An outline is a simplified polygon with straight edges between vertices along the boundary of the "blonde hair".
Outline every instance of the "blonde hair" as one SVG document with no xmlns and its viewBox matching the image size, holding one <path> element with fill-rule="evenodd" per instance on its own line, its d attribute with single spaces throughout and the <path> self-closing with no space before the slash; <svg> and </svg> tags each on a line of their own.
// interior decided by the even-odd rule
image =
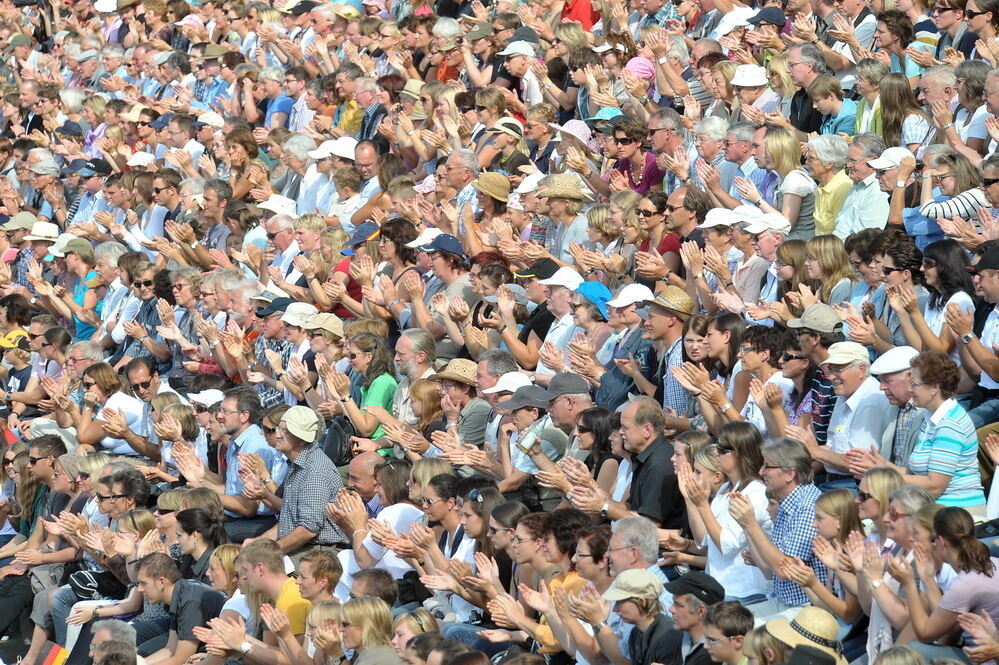
<svg viewBox="0 0 999 665">
<path fill-rule="evenodd" d="M 819 298 L 823 303 L 830 304 L 828 300 L 834 287 L 844 278 L 855 281 L 855 275 L 843 242 L 840 238 L 834 235 L 829 234 L 816 236 L 806 242 L 806 255 L 818 261 L 822 272 L 821 280 L 822 284 L 819 293 Z"/>
<path fill-rule="evenodd" d="M 294 222 L 293 226 L 295 230 L 301 229 L 306 230 L 321 231 L 327 228 L 327 225 L 323 217 L 317 214 L 308 213 L 301 216 Z"/>
<path fill-rule="evenodd" d="M 410 470 L 410 479 L 424 488 L 434 476 L 445 474 L 450 475 L 454 473 L 452 465 L 444 460 L 439 458 L 421 458 L 415 461 Z"/>
<path fill-rule="evenodd" d="M 773 162 L 776 170 L 782 179 L 791 172 L 800 168 L 801 151 L 800 144 L 795 136 L 790 130 L 780 127 L 774 127 L 767 130 L 765 136 L 765 145 L 767 154 Z"/>
<path fill-rule="evenodd" d="M 332 600 L 330 601 L 322 601 L 313 605 L 307 616 L 307 626 L 314 627 L 329 619 L 338 619 L 340 615 L 340 611 L 341 607 L 338 602 Z"/>
<path fill-rule="evenodd" d="M 910 646 L 904 645 L 898 645 L 890 648 L 879 654 L 873 665 L 926 665 L 927 661 L 920 653 Z"/>
<path fill-rule="evenodd" d="M 746 633 L 743 648 L 744 655 L 756 660 L 759 665 L 773 665 L 786 662 L 790 649 L 787 645 L 769 633 L 764 626 L 759 626 Z"/>
<path fill-rule="evenodd" d="M 617 234 L 616 226 L 611 216 L 611 207 L 606 204 L 598 204 L 589 209 L 586 214 L 589 227 L 594 229 L 608 239 L 614 239 Z"/>
<path fill-rule="evenodd" d="M 571 22 L 566 23 L 558 23 L 554 29 L 554 37 L 567 46 L 570 52 L 578 50 L 588 45 L 588 38 L 587 34 L 579 23 Z"/>
<path fill-rule="evenodd" d="M 178 422 L 181 428 L 181 436 L 182 440 L 192 442 L 197 439 L 200 433 L 200 427 L 197 421 L 196 413 L 193 407 L 187 404 L 178 403 L 168 405 L 159 411 L 163 416 L 169 415 L 175 418 Z"/>
<path fill-rule="evenodd" d="M 439 625 L 437 620 L 430 611 L 422 607 L 420 607 L 410 612 L 399 616 L 393 624 L 392 628 L 393 632 L 401 625 L 408 627 L 413 633 L 418 634 L 439 632 Z"/>
<path fill-rule="evenodd" d="M 157 508 L 167 510 L 178 511 L 182 509 L 185 495 L 189 493 L 190 489 L 186 487 L 177 487 L 166 491 L 157 498 Z"/>
<path fill-rule="evenodd" d="M 856 531 L 864 535 L 864 529 L 859 516 L 858 507 L 853 492 L 844 488 L 840 488 L 827 491 L 816 500 L 815 508 L 840 521 L 840 528 L 837 540 L 844 544 L 852 531 Z"/>
<path fill-rule="evenodd" d="M 169 406 L 182 403 L 179 394 L 172 392 L 161 392 L 154 395 L 153 396 L 150 401 L 151 407 L 158 413 L 162 415 L 164 409 Z"/>
<path fill-rule="evenodd" d="M 788 63 L 788 56 L 785 52 L 772 58 L 769 62 L 767 67 L 768 73 L 768 81 L 770 74 L 775 74 L 781 83 L 781 96 L 786 99 L 790 99 L 799 88 L 791 78 Z"/>
<path fill-rule="evenodd" d="M 224 520 L 224 513 L 219 495 L 213 490 L 209 488 L 193 488 L 182 496 L 181 507 L 184 509 L 199 508 L 207 512 L 219 520 Z"/>
<path fill-rule="evenodd" d="M 897 470 L 887 467 L 876 467 L 867 471 L 863 476 L 867 483 L 867 492 L 874 500 L 878 501 L 880 508 L 880 513 L 883 514 L 887 511 L 890 501 L 891 494 L 902 487 L 905 480 Z"/>
<path fill-rule="evenodd" d="M 117 521 L 117 528 L 118 532 L 136 533 L 140 538 L 150 531 L 156 528 L 156 522 L 153 513 L 145 509 L 134 509 L 126 512 L 119 517 Z"/>
<path fill-rule="evenodd" d="M 101 470 L 111 462 L 111 458 L 108 454 L 101 452 L 97 452 L 85 456 L 81 456 L 77 464 L 80 473 L 87 473 L 92 479 L 96 480 Z"/>
<path fill-rule="evenodd" d="M 240 546 L 234 544 L 228 543 L 217 546 L 214 550 L 209 561 L 215 563 L 224 570 L 228 578 L 226 588 L 229 595 L 232 595 L 239 586 L 240 577 L 236 567 L 236 560 L 240 552 Z"/>
<path fill-rule="evenodd" d="M 387 645 L 391 643 L 393 621 L 391 611 L 388 605 L 384 600 L 374 597 L 360 597 L 351 599 L 338 608 L 339 620 L 353 624 L 361 630 L 361 643 L 366 648 Z"/>
</svg>

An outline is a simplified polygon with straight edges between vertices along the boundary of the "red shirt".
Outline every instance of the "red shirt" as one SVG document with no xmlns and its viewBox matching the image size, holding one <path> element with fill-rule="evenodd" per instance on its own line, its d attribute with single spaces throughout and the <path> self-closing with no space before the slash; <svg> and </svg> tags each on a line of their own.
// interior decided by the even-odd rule
<svg viewBox="0 0 999 665">
<path fill-rule="evenodd" d="M 668 253 L 680 254 L 681 238 L 676 232 L 669 232 L 663 238 L 656 249 L 661 256 L 665 256 Z M 647 253 L 650 252 L 651 238 L 647 236 L 641 242 L 638 248 L 639 251 Z"/>
<path fill-rule="evenodd" d="M 590 32 L 594 24 L 600 20 L 601 16 L 599 12 L 593 8 L 592 0 L 569 0 L 563 7 L 561 15 L 561 21 L 575 21 L 580 23 L 584 31 Z"/>
</svg>

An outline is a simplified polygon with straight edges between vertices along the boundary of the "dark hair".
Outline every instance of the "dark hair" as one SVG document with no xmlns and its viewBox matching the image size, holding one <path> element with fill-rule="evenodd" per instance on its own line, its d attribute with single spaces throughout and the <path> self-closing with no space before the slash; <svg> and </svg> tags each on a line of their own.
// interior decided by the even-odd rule
<svg viewBox="0 0 999 665">
<path fill-rule="evenodd" d="M 691 186 L 686 188 L 683 200 L 683 207 L 694 215 L 695 219 L 700 223 L 705 221 L 707 213 L 712 207 L 706 192 L 696 187 Z"/>
<path fill-rule="evenodd" d="M 44 333 L 46 343 L 57 349 L 60 352 L 64 352 L 73 339 L 70 334 L 66 329 L 55 327 L 57 328 L 51 328 Z"/>
<path fill-rule="evenodd" d="M 262 411 L 261 401 L 259 395 L 251 388 L 244 386 L 238 386 L 225 391 L 223 394 L 223 399 L 234 398 L 236 401 L 236 409 L 241 412 L 245 411 L 250 413 L 249 424 L 259 424 Z"/>
<path fill-rule="evenodd" d="M 935 514 L 933 522 L 935 535 L 942 538 L 958 551 L 958 572 L 973 571 L 992 577 L 995 569 L 990 556 L 989 548 L 976 538 L 974 521 L 968 511 L 959 507 L 945 507 Z"/>
<path fill-rule="evenodd" d="M 884 242 L 887 236 L 884 231 L 879 229 L 866 228 L 848 236 L 844 242 L 844 247 L 847 254 L 856 253 L 862 263 L 870 263 L 876 255 L 882 254 L 884 250 Z"/>
<path fill-rule="evenodd" d="M 458 495 L 457 478 L 453 475 L 448 473 L 435 475 L 428 481 L 427 486 L 433 488 L 441 500 L 446 501 L 449 499 L 456 499 Z"/>
<path fill-rule="evenodd" d="M 759 325 L 751 325 L 746 328 L 741 342 L 743 346 L 748 346 L 758 352 L 767 351 L 769 355 L 768 364 L 773 367 L 779 367 L 780 358 L 787 346 L 787 338 L 785 332 L 775 327 Z"/>
<path fill-rule="evenodd" d="M 938 275 L 938 283 L 936 287 L 929 286 L 931 294 L 930 305 L 934 308 L 942 308 L 947 301 L 957 292 L 962 291 L 970 295 L 974 293 L 974 288 L 971 277 L 967 269 L 967 259 L 963 249 L 957 241 L 948 238 L 928 244 L 923 251 L 924 260 L 930 259 L 936 262 Z"/>
<path fill-rule="evenodd" d="M 886 10 L 876 16 L 877 21 L 883 23 L 888 31 L 897 37 L 901 43 L 903 48 L 907 47 L 914 39 L 913 27 L 911 19 L 903 12 L 899 10 Z"/>
<path fill-rule="evenodd" d="M 922 267 L 923 254 L 911 239 L 907 237 L 901 238 L 897 237 L 885 246 L 883 251 L 884 256 L 891 257 L 896 267 L 909 271 L 914 284 L 919 284 L 923 282 Z"/>
<path fill-rule="evenodd" d="M 388 92 L 390 104 L 395 104 L 399 103 L 399 93 L 405 86 L 406 80 L 398 74 L 392 73 L 378 77 L 376 80 L 377 85 L 383 90 Z"/>
<path fill-rule="evenodd" d="M 179 511 L 176 515 L 176 521 L 179 527 L 187 534 L 200 534 L 210 548 L 213 549 L 229 541 L 222 523 L 215 519 L 206 511 L 200 508 L 191 508 Z"/>
<path fill-rule="evenodd" d="M 389 458 L 376 466 L 374 472 L 378 482 L 382 487 L 386 497 L 387 505 L 408 502 L 408 489 L 406 484 L 410 475 L 411 463 L 404 459 Z"/>
<path fill-rule="evenodd" d="M 354 583 L 364 580 L 366 595 L 382 599 L 389 607 L 393 607 L 398 598 L 398 587 L 391 573 L 383 569 L 377 568 L 362 569 L 353 575 Z"/>
<path fill-rule="evenodd" d="M 607 525 L 593 525 L 580 528 L 577 533 L 578 541 L 586 541 L 589 546 L 592 559 L 595 562 L 605 557 L 609 549 L 609 543 L 611 536 L 611 528 Z"/>
<path fill-rule="evenodd" d="M 386 221 L 381 227 L 380 232 L 381 236 L 394 244 L 396 254 L 404 264 L 415 264 L 417 260 L 417 250 L 406 246 L 406 244 L 411 242 L 417 238 L 418 232 L 415 226 L 408 220 L 399 218 Z"/>
<path fill-rule="evenodd" d="M 156 579 L 163 577 L 172 583 L 176 583 L 181 577 L 179 568 L 175 562 L 166 553 L 156 552 L 146 556 L 139 561 L 137 569 L 137 573 L 146 572 L 151 578 Z"/>
<path fill-rule="evenodd" d="M 922 352 L 911 360 L 911 367 L 919 372 L 921 378 L 925 383 L 938 385 L 943 399 L 948 399 L 956 393 L 960 378 L 960 372 L 958 366 L 950 356 L 938 351 L 928 350 Z"/>
<path fill-rule="evenodd" d="M 433 651 L 437 651 L 442 654 L 441 663 L 448 664 L 459 655 L 471 650 L 470 647 L 461 641 L 445 638 L 443 642 L 434 648 Z"/>
<path fill-rule="evenodd" d="M 369 387 L 376 378 L 384 374 L 392 375 L 392 356 L 386 345 L 385 340 L 371 333 L 363 332 L 352 336 L 349 343 L 363 352 L 369 353 L 373 356 L 364 374 L 364 386 Z"/>
<path fill-rule="evenodd" d="M 542 533 L 551 534 L 559 551 L 565 553 L 571 558 L 575 553 L 579 530 L 593 524 L 589 516 L 575 508 L 567 507 L 556 509 L 546 516 L 542 529 Z"/>
<path fill-rule="evenodd" d="M 417 634 L 406 643 L 406 649 L 412 649 L 420 659 L 425 661 L 431 652 L 440 648 L 447 640 L 439 633 L 431 632 Z"/>
<path fill-rule="evenodd" d="M 720 332 L 730 332 L 729 351 L 729 363 L 728 367 L 718 359 L 717 365 L 720 375 L 724 377 L 730 376 L 738 359 L 739 350 L 744 332 L 746 328 L 746 323 L 740 315 L 731 312 L 727 312 L 714 317 L 709 323 L 709 328 L 713 327 Z"/>
<path fill-rule="evenodd" d="M 661 214 L 665 211 L 668 204 L 668 197 L 664 192 L 658 191 L 649 191 L 643 197 L 653 205 L 657 212 Z"/>
<path fill-rule="evenodd" d="M 496 506 L 491 513 L 491 518 L 504 527 L 511 529 L 515 528 L 520 519 L 529 513 L 529 509 L 522 503 L 518 501 L 507 501 Z"/>
<path fill-rule="evenodd" d="M 487 655 L 481 651 L 475 650 L 470 650 L 455 656 L 446 661 L 448 665 L 490 665 L 491 661 Z"/>
<path fill-rule="evenodd" d="M 763 437 L 757 426 L 745 421 L 734 421 L 723 424 L 718 437 L 718 444 L 732 450 L 735 455 L 740 477 L 738 485 L 732 484 L 731 490 L 740 491 L 746 487 L 750 482 L 759 478 L 759 471 L 763 464 L 762 447 L 764 443 Z"/>
<path fill-rule="evenodd" d="M 57 457 L 67 454 L 67 449 L 65 443 L 60 436 L 52 434 L 37 436 L 28 442 L 29 448 L 34 447 L 44 456 L 50 456 Z"/>
<path fill-rule="evenodd" d="M 610 454 L 611 446 L 609 438 L 612 432 L 611 416 L 613 415 L 611 411 L 602 407 L 590 407 L 580 412 L 577 421 L 577 430 L 581 429 L 593 434 L 594 442 L 585 462 L 592 473 L 596 474 L 598 470 L 598 465 L 604 457 Z"/>
<path fill-rule="evenodd" d="M 121 485 L 123 493 L 134 498 L 136 507 L 143 507 L 148 504 L 151 493 L 151 488 L 148 481 L 143 474 L 134 468 L 117 470 L 111 477 L 111 485 Z"/>
<path fill-rule="evenodd" d="M 17 293 L 13 293 L 0 298 L 0 306 L 4 311 L 5 316 L 8 323 L 16 327 L 25 328 L 30 324 L 31 318 L 31 309 L 28 300 L 22 295 Z"/>
</svg>

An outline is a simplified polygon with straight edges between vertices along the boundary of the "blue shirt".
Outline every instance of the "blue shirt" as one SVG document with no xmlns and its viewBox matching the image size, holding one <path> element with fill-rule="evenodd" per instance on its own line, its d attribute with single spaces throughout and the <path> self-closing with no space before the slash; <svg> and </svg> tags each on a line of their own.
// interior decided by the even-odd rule
<svg viewBox="0 0 999 665">
<path fill-rule="evenodd" d="M 819 132 L 823 135 L 834 135 L 842 133 L 852 136 L 855 132 L 856 118 L 856 110 L 857 104 L 855 100 L 849 99 L 843 99 L 839 113 L 835 117 L 823 114 Z"/>
<path fill-rule="evenodd" d="M 261 457 L 267 467 L 273 470 L 278 460 L 278 453 L 268 445 L 260 428 L 256 425 L 251 425 L 233 440 L 226 451 L 226 459 L 227 467 L 225 483 L 225 493 L 230 496 L 241 496 L 244 484 L 238 473 L 240 465 L 238 458 L 240 452 L 255 454 Z M 273 513 L 262 504 L 257 514 L 271 514 Z M 235 518 L 239 518 L 243 516 L 227 510 L 225 515 Z M 279 482 L 277 478 L 274 478 L 275 482 Z"/>
<path fill-rule="evenodd" d="M 781 500 L 777 515 L 774 521 L 771 539 L 774 545 L 785 555 L 799 558 L 814 570 L 821 583 L 826 584 L 828 571 L 813 553 L 813 540 L 816 535 L 814 505 L 821 493 L 814 484 L 809 483 L 795 488 L 788 496 Z M 810 603 L 808 596 L 800 585 L 792 581 L 775 577 L 773 583 L 776 597 L 786 604 L 794 606 L 806 605 Z"/>
<path fill-rule="evenodd" d="M 270 127 L 272 116 L 276 113 L 283 113 L 286 115 L 284 123 L 282 126 L 287 127 L 288 121 L 290 119 L 291 111 L 294 105 L 294 100 L 283 94 L 268 104 L 264 123 L 265 127 Z"/>
</svg>

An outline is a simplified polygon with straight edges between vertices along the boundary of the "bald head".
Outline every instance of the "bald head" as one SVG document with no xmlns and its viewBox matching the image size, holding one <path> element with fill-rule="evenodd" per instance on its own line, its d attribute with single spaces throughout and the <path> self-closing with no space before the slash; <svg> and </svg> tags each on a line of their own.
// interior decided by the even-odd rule
<svg viewBox="0 0 999 665">
<path fill-rule="evenodd" d="M 348 469 L 348 487 L 356 491 L 359 496 L 366 501 L 373 497 L 375 493 L 375 469 L 384 459 L 376 452 L 366 452 L 358 455 L 350 462 Z"/>
</svg>

